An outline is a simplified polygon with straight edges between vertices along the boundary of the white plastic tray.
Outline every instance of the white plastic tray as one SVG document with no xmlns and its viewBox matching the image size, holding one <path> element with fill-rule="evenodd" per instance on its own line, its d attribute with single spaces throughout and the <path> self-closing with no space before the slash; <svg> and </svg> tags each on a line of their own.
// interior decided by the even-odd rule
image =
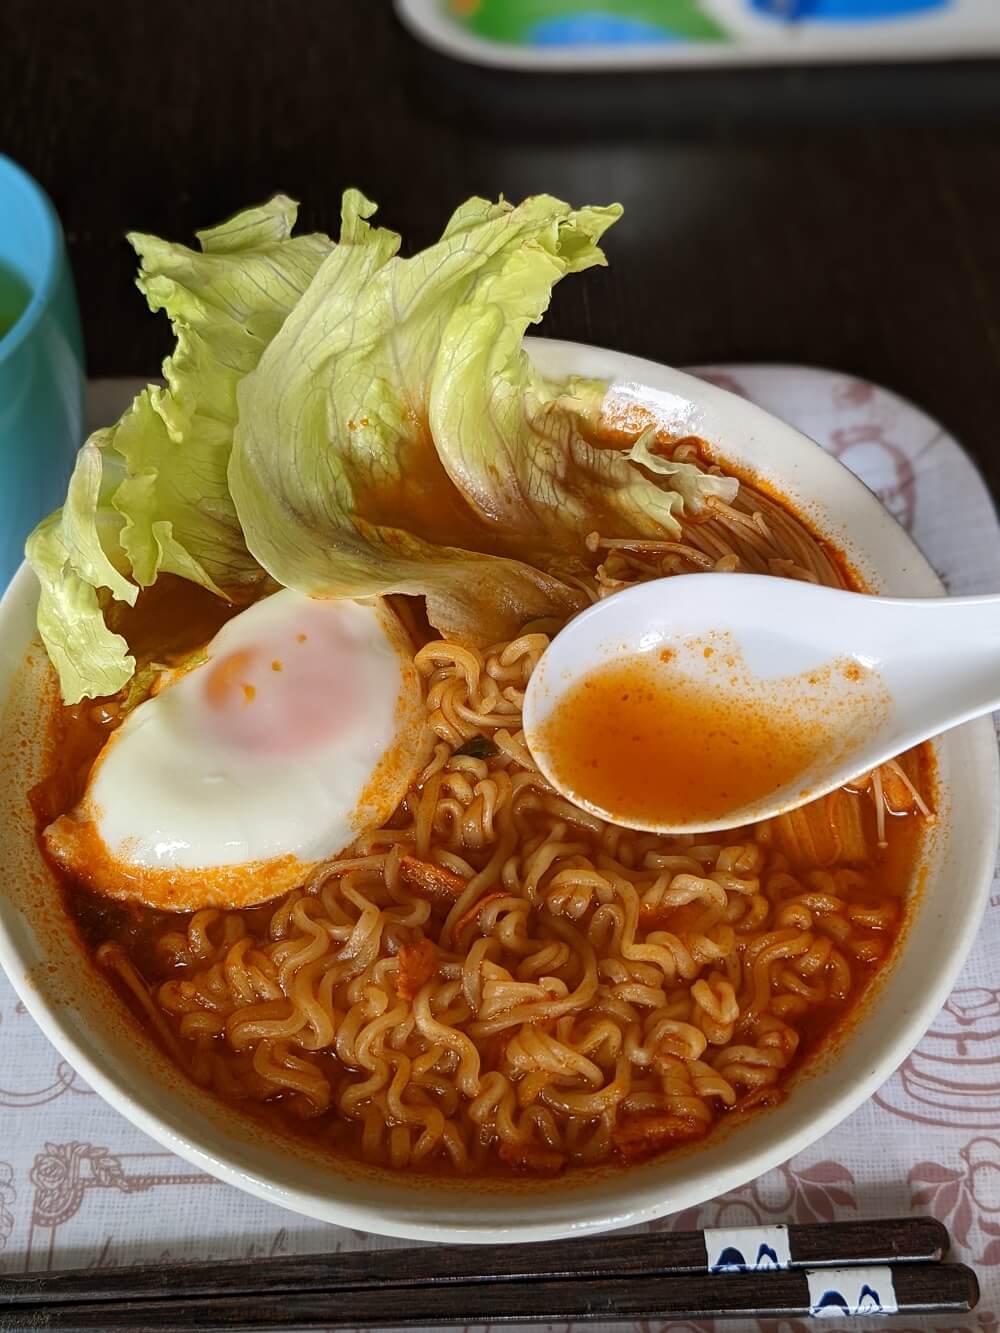
<svg viewBox="0 0 1000 1333">
<path fill-rule="evenodd" d="M 1000 0 L 395 0 L 401 19 L 420 40 L 449 56 L 479 64 L 518 69 L 631 69 L 646 67 L 850 61 L 935 60 L 1000 54 Z"/>
</svg>

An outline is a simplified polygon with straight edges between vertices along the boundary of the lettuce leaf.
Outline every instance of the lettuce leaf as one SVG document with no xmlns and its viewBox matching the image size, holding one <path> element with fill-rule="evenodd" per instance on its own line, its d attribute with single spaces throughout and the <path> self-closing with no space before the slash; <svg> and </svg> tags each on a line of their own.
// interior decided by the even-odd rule
<svg viewBox="0 0 1000 1333">
<path fill-rule="evenodd" d="M 428 427 L 431 382 L 450 316 L 485 272 L 497 270 L 544 227 L 553 229 L 552 209 L 531 201 L 517 208 L 473 198 L 455 213 L 438 244 L 410 259 L 398 259 L 399 236 L 367 224 L 375 206 L 356 191 L 345 193 L 341 240 L 239 394 L 240 417 L 228 477 L 249 549 L 276 581 L 316 597 L 360 596 L 398 592 L 426 595 L 430 621 L 442 632 L 461 640 L 493 641 L 513 633 L 529 619 L 566 614 L 580 604 L 580 592 L 530 562 L 515 558 L 518 534 L 492 531 L 447 478 Z M 568 221 L 571 211 L 561 203 L 556 210 Z"/>
<path fill-rule="evenodd" d="M 343 195 L 341 239 L 291 235 L 296 205 L 281 196 L 199 236 L 200 252 L 138 234 L 129 238 L 142 260 L 139 283 L 152 309 L 167 311 L 178 342 L 164 366 L 165 388 L 148 386 L 115 426 L 94 433 L 80 452 L 64 507 L 36 528 L 27 551 L 42 584 L 38 623 L 67 701 L 119 691 L 136 669 L 126 641 L 114 631 L 114 602 L 129 604 L 162 573 L 178 575 L 232 600 L 251 595 L 267 576 L 312 596 L 357 597 L 398 592 L 425 596 L 431 624 L 458 641 L 485 643 L 512 636 L 531 620 L 565 617 L 586 602 L 591 562 L 585 539 L 595 530 L 612 537 L 680 535 L 679 515 L 715 493 L 730 498 L 736 483 L 658 457 L 646 435 L 627 451 L 600 443 L 605 384 L 585 380 L 550 381 L 536 371 L 522 348 L 526 329 L 541 319 L 560 278 L 606 262 L 598 241 L 622 211 L 619 206 L 573 208 L 552 196 L 535 196 L 517 206 L 473 197 L 454 212 L 437 244 L 407 259 L 399 256 L 400 237 L 369 222 L 376 206 L 354 189 Z"/>
<path fill-rule="evenodd" d="M 297 205 L 280 196 L 198 235 L 201 252 L 137 233 L 128 238 L 142 260 L 138 282 L 152 310 L 166 310 L 176 335 L 176 348 L 162 368 L 167 387 L 148 386 L 114 426 L 95 432 L 81 449 L 62 509 L 43 521 L 29 538 L 26 553 L 41 582 L 38 625 L 67 702 L 116 692 L 129 680 L 136 666 L 126 643 L 105 621 L 108 599 L 134 604 L 140 586 L 150 586 L 162 571 L 179 575 L 222 595 L 235 596 L 264 576 L 246 547 L 228 485 L 227 468 L 236 418 L 236 385 L 251 371 L 333 246 L 324 235 L 291 236 Z"/>
<path fill-rule="evenodd" d="M 611 210 L 585 209 L 542 244 L 516 251 L 500 273 L 487 273 L 449 321 L 436 366 L 430 406 L 430 429 L 439 455 L 453 482 L 484 517 L 509 529 L 531 530 L 544 547 L 578 551 L 586 534 L 595 529 L 617 536 L 680 538 L 679 512 L 698 509 L 705 495 L 723 492 L 732 498 L 737 482 L 704 474 L 689 464 L 663 462 L 648 452 L 627 452 L 594 444 L 607 385 L 573 378 L 564 384 L 550 384 L 535 370 L 522 346 L 528 324 L 538 323 L 548 305 L 553 284 L 565 275 L 606 261 L 594 241 L 615 217 Z M 672 477 L 668 490 L 649 480 L 634 461 Z"/>
<path fill-rule="evenodd" d="M 653 446 L 656 442 L 657 432 L 655 427 L 650 427 L 637 438 L 624 457 L 647 468 L 656 475 L 669 477 L 671 490 L 678 495 L 686 512 L 697 513 L 702 507 L 706 498 L 713 495 L 727 503 L 734 500 L 740 485 L 736 478 L 703 472 L 693 465 L 674 461 L 653 452 Z"/>
<path fill-rule="evenodd" d="M 535 371 L 521 346 L 525 329 L 540 319 L 559 278 L 605 262 L 597 241 L 622 212 L 617 205 L 577 209 L 549 196 L 536 196 L 517 206 L 473 198 L 455 212 L 438 243 L 410 259 L 398 257 L 398 236 L 368 223 L 375 206 L 354 190 L 344 196 L 342 238 L 251 374 L 238 386 L 239 415 L 228 479 L 249 550 L 276 581 L 316 597 L 355 596 L 402 592 L 426 595 L 429 621 L 449 637 L 483 643 L 510 636 L 531 618 L 565 615 L 580 605 L 586 534 L 596 528 L 613 535 L 677 535 L 685 497 L 651 478 L 622 452 L 594 444 L 606 385 L 580 381 L 548 383 Z M 719 481 L 690 468 L 684 482 L 690 502 L 718 488 Z"/>
</svg>

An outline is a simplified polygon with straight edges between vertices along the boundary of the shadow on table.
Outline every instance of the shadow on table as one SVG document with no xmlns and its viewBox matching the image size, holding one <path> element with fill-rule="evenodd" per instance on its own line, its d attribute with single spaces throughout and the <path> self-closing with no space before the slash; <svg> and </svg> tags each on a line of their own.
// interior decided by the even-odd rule
<svg viewBox="0 0 1000 1333">
<path fill-rule="evenodd" d="M 1000 61 L 942 63 L 926 65 L 809 66 L 742 69 L 540 73 L 478 68 L 415 46 L 404 66 L 410 95 L 424 113 L 451 123 L 461 122 L 509 142 L 512 138 L 587 141 L 656 139 L 666 132 L 697 137 L 756 135 L 767 129 L 807 135 L 817 130 L 886 129 L 969 130 L 1000 127 Z"/>
</svg>

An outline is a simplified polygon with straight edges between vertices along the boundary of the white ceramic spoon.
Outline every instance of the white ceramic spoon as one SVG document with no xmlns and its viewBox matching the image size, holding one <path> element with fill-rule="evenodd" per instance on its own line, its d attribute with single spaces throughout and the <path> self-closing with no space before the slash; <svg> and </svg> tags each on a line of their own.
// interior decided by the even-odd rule
<svg viewBox="0 0 1000 1333">
<path fill-rule="evenodd" d="M 848 783 L 923 740 L 1000 707 L 1000 596 L 906 599 L 869 596 L 776 577 L 724 573 L 677 576 L 636 585 L 589 608 L 558 634 L 533 672 L 524 701 L 524 732 L 529 748 L 545 776 L 572 802 L 629 826 L 664 833 L 706 831 L 736 827 L 792 809 Z M 643 654 L 643 670 L 663 678 L 657 707 L 669 710 L 671 684 L 679 679 L 717 697 L 718 730 L 739 723 L 739 709 L 728 706 L 756 691 L 765 715 L 779 708 L 786 721 L 800 709 L 802 727 L 825 725 L 833 740 L 787 781 L 709 819 L 645 813 L 641 819 L 600 805 L 585 779 L 567 783 L 552 723 L 561 700 L 564 721 L 571 713 L 567 692 L 603 666 Z M 597 757 L 610 738 L 590 736 Z M 726 675 L 719 662 L 735 660 L 739 670 Z M 702 646 L 712 644 L 721 648 L 706 655 Z"/>
</svg>

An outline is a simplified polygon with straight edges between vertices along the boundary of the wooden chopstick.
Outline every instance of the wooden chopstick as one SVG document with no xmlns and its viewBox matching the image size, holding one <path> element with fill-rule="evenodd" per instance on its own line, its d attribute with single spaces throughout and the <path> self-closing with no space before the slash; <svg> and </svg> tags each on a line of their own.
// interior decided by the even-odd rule
<svg viewBox="0 0 1000 1333">
<path fill-rule="evenodd" d="M 979 1293 L 974 1273 L 961 1264 L 916 1264 L 908 1265 L 731 1274 L 697 1273 L 621 1277 L 582 1282 L 572 1279 L 434 1285 L 412 1288 L 367 1289 L 348 1292 L 289 1292 L 257 1296 L 190 1297 L 9 1307 L 0 1317 L 0 1329 L 128 1330 L 132 1333 L 191 1333 L 195 1330 L 333 1329 L 401 1325 L 432 1328 L 497 1321 L 542 1322 L 600 1319 L 607 1321 L 754 1318 L 806 1318 L 821 1311 L 866 1316 L 965 1313 L 975 1307 Z"/>
<path fill-rule="evenodd" d="M 950 1244 L 946 1228 L 930 1217 L 700 1231 L 593 1236 L 530 1245 L 433 1247 L 173 1264 L 0 1276 L 0 1310 L 14 1305 L 169 1298 L 182 1291 L 187 1297 L 261 1295 L 287 1292 L 352 1291 L 372 1287 L 387 1289 L 484 1282 L 517 1282 L 566 1279 L 593 1281 L 603 1278 L 706 1272 L 722 1259 L 728 1272 L 740 1266 L 736 1255 L 743 1255 L 743 1267 L 753 1269 L 761 1258 L 768 1266 L 794 1269 L 861 1264 L 935 1263 L 944 1257 Z"/>
</svg>

